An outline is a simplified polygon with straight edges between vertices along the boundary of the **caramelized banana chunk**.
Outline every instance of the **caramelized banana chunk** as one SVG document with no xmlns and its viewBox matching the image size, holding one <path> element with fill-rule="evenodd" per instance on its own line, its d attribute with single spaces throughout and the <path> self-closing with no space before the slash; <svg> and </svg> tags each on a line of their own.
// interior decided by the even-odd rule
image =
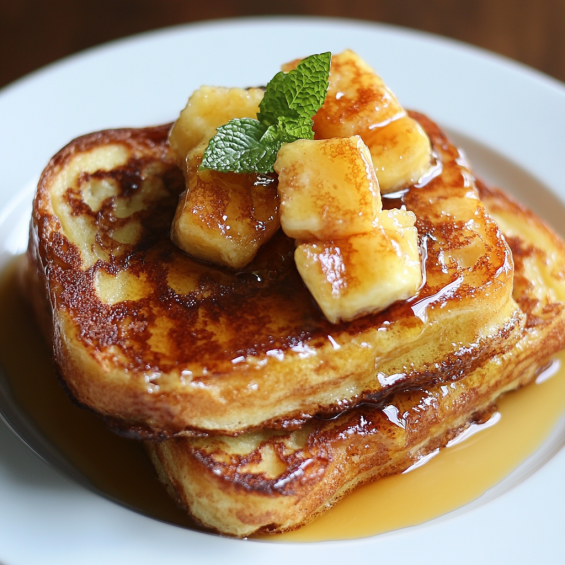
<svg viewBox="0 0 565 565">
<path fill-rule="evenodd" d="M 254 118 L 259 110 L 259 106 L 264 94 L 262 89 L 254 88 L 247 89 L 203 86 L 192 94 L 173 127 L 169 137 L 169 143 L 179 160 L 179 165 L 183 164 L 189 152 L 202 143 L 206 146 L 210 139 L 215 135 L 217 128 L 233 119 L 246 117 Z"/>
<path fill-rule="evenodd" d="M 295 260 L 300 275 L 329 322 L 348 321 L 371 312 L 383 310 L 396 301 L 406 299 L 415 294 L 423 281 L 419 256 L 417 230 L 413 225 L 416 218 L 411 212 L 398 211 L 381 213 L 371 232 L 330 241 L 301 243 L 295 251 Z"/>
<path fill-rule="evenodd" d="M 364 140 L 370 148 L 373 164 L 383 192 L 387 193 L 418 182 L 430 168 L 431 158 L 431 150 L 428 138 L 419 124 L 410 117 L 406 116 L 387 124 L 381 128 L 376 128 L 365 135 Z"/>
<path fill-rule="evenodd" d="M 328 92 L 325 102 L 314 118 L 314 130 L 318 139 L 359 135 L 370 149 L 382 193 L 390 192 L 415 183 L 429 170 L 431 163 L 431 144 L 425 133 L 413 119 L 408 116 L 394 95 L 368 64 L 352 51 L 348 50 L 332 57 Z M 286 71 L 296 66 L 297 61 L 282 67 Z"/>
<path fill-rule="evenodd" d="M 372 222 L 381 207 L 380 191 L 369 151 L 359 136 L 326 140 L 300 140 L 284 145 L 280 150 L 274 167 L 279 176 L 280 220 L 283 231 L 290 237 L 303 240 L 340 238 L 373 230 Z"/>
<path fill-rule="evenodd" d="M 235 118 L 256 116 L 264 92 L 260 89 L 202 87 L 193 94 L 171 131 L 169 142 L 176 154 L 185 176 L 186 189 L 180 199 L 171 230 L 171 239 L 177 246 L 190 255 L 201 260 L 237 269 L 245 266 L 253 259 L 262 244 L 266 243 L 279 228 L 277 185 L 274 175 L 224 173 L 216 171 L 198 171 L 206 146 L 215 133 L 217 128 Z"/>
<path fill-rule="evenodd" d="M 245 266 L 253 259 L 262 244 L 269 240 L 279 227 L 277 184 L 274 176 L 266 176 L 253 173 L 246 174 L 226 173 L 208 170 L 197 172 L 202 155 L 193 155 L 187 161 L 187 189 L 181 197 L 172 225 L 171 236 L 173 243 L 193 257 L 209 262 L 237 269 Z"/>
</svg>

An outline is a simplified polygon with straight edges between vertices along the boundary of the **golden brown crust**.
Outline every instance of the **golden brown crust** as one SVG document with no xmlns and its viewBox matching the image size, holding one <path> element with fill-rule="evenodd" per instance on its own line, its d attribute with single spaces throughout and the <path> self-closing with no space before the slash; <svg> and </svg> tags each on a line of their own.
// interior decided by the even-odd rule
<svg viewBox="0 0 565 565">
<path fill-rule="evenodd" d="M 330 507 L 357 485 L 391 474 L 401 472 L 425 455 L 443 446 L 472 422 L 486 418 L 495 408 L 493 404 L 500 395 L 530 382 L 547 363 L 549 357 L 565 346 L 565 244 L 528 210 L 497 190 L 490 190 L 481 184 L 481 193 L 489 210 L 498 218 L 512 218 L 507 224 L 509 232 L 522 230 L 522 235 L 507 236 L 515 258 L 517 284 L 514 295 L 526 318 L 517 347 L 488 360 L 457 382 L 397 393 L 388 399 L 386 406 L 367 403 L 345 412 L 335 419 L 316 419 L 306 424 L 299 432 L 247 434 L 237 439 L 217 437 L 205 439 L 176 438 L 148 446 L 153 462 L 178 501 L 190 510 L 193 516 L 207 526 L 229 535 L 246 536 L 256 532 L 276 532 L 292 530 L 310 521 Z M 538 271 L 539 265 L 548 266 L 550 275 L 541 283 Z M 531 231 L 523 232 L 524 225 L 531 225 Z"/>
<path fill-rule="evenodd" d="M 78 138 L 53 158 L 41 178 L 34 206 L 29 256 L 37 278 L 48 290 L 53 315 L 54 356 L 69 390 L 78 402 L 102 414 L 121 432 L 138 437 L 167 437 L 175 434 L 232 433 L 269 426 L 292 430 L 318 413 L 336 413 L 367 398 L 377 401 L 405 388 L 459 379 L 490 356 L 511 347 L 524 320 L 511 298 L 512 260 L 504 239 L 480 203 L 471 173 L 459 153 L 436 126 L 421 115 L 415 115 L 430 136 L 442 172 L 426 184 L 385 198 L 385 207 L 405 206 L 416 213 L 423 248 L 427 252 L 426 283 L 414 300 L 396 303 L 383 312 L 333 326 L 318 310 L 297 273 L 292 258 L 294 243 L 279 232 L 246 268 L 238 272 L 202 264 L 182 254 L 168 239 L 168 230 L 184 183 L 166 141 L 169 126 L 136 130 L 112 130 Z M 126 158 L 120 165 L 80 172 L 82 162 L 92 167 L 95 152 L 111 148 Z M 114 192 L 91 208 L 85 193 L 114 186 Z M 119 289 L 119 296 L 101 299 L 107 281 Z M 134 242 L 123 242 L 116 234 L 135 226 Z M 94 234 L 90 241 L 77 226 L 87 226 Z M 448 331 L 452 340 L 439 339 Z"/>
</svg>

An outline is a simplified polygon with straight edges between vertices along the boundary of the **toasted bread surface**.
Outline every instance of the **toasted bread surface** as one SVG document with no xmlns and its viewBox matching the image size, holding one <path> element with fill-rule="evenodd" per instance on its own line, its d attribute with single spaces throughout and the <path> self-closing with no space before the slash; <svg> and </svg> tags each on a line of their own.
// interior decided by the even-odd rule
<svg viewBox="0 0 565 565">
<path fill-rule="evenodd" d="M 473 177 L 462 155 L 432 122 L 418 114 L 412 114 L 427 132 L 437 158 L 436 175 L 423 186 L 414 186 L 383 198 L 385 208 L 405 207 L 416 214 L 426 282 L 414 299 L 395 303 L 385 311 L 346 323 L 330 324 L 319 311 L 297 272 L 293 260 L 294 242 L 279 231 L 250 264 L 239 272 L 202 263 L 182 253 L 169 240 L 169 229 L 184 182 L 167 142 L 168 126 L 135 130 L 112 130 L 78 138 L 54 157 L 42 175 L 34 203 L 29 254 L 36 287 L 49 296 L 52 317 L 54 357 L 69 393 L 80 403 L 105 416 L 118 431 L 137 437 L 168 437 L 176 434 L 237 433 L 267 426 L 293 430 L 318 413 L 337 413 L 366 399 L 378 402 L 400 390 L 458 380 L 496 354 L 504 354 L 517 340 L 526 318 L 512 298 L 513 259 L 500 231 L 480 201 Z"/>
<path fill-rule="evenodd" d="M 550 356 L 565 346 L 565 244 L 532 213 L 497 190 L 491 190 L 479 183 L 481 195 L 489 211 L 500 223 L 512 250 L 516 267 L 514 297 L 527 319 L 515 347 L 486 360 L 459 381 L 399 392 L 380 405 L 365 403 L 332 419 L 315 419 L 293 432 L 265 430 L 236 437 L 176 438 L 146 446 L 162 480 L 176 500 L 206 526 L 234 536 L 246 536 L 256 532 L 279 532 L 297 528 L 324 512 L 356 486 L 406 469 L 425 455 L 446 444 L 474 421 L 488 417 L 498 396 L 530 382 L 546 364 Z"/>
</svg>

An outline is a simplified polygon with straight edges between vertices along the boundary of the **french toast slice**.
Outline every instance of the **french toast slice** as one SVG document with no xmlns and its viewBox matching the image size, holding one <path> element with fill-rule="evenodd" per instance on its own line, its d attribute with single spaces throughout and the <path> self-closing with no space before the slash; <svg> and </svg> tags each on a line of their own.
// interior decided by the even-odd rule
<svg viewBox="0 0 565 565">
<path fill-rule="evenodd" d="M 106 131 L 76 139 L 53 158 L 42 175 L 34 202 L 28 253 L 33 293 L 50 298 L 43 317 L 51 316 L 54 358 L 65 387 L 77 402 L 101 414 L 115 430 L 133 437 L 162 438 L 178 434 L 235 433 L 266 427 L 292 430 L 319 413 L 337 413 L 364 400 L 381 401 L 399 390 L 456 381 L 492 357 L 509 349 L 519 336 L 526 318 L 512 298 L 513 259 L 498 227 L 482 206 L 469 165 L 438 127 L 422 115 L 412 113 L 431 140 L 436 160 L 434 178 L 383 198 L 384 208 L 406 208 L 416 215 L 426 282 L 414 298 L 394 304 L 382 312 L 334 325 L 325 320 L 297 273 L 293 259 L 294 242 L 279 231 L 244 269 L 235 270 L 204 264 L 182 253 L 169 240 L 169 229 L 184 182 L 167 141 L 170 126 Z"/>
<path fill-rule="evenodd" d="M 496 408 L 494 404 L 498 396 L 531 382 L 553 354 L 565 346 L 565 244 L 529 211 L 497 190 L 491 190 L 481 184 L 481 198 L 501 227 L 512 250 L 515 263 L 514 297 L 527 319 L 514 348 L 485 360 L 459 381 L 396 393 L 379 406 L 366 402 L 332 419 L 314 419 L 292 432 L 266 430 L 244 434 L 238 437 L 175 438 L 158 443 L 146 443 L 147 449 L 162 481 L 175 499 L 203 524 L 222 533 L 242 537 L 258 532 L 279 532 L 296 529 L 327 510 L 355 487 L 388 475 L 402 472 L 426 455 L 444 446 L 472 423 L 487 418 Z"/>
</svg>

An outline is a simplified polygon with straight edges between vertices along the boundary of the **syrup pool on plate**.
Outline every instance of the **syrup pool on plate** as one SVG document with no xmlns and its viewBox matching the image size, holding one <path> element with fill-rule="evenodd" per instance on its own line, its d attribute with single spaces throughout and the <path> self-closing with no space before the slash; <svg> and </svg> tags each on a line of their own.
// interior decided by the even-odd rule
<svg viewBox="0 0 565 565">
<path fill-rule="evenodd" d="M 458 441 L 410 472 L 385 478 L 355 490 L 331 510 L 310 524 L 294 532 L 261 538 L 273 541 L 304 542 L 361 538 L 420 524 L 455 510 L 475 500 L 504 479 L 537 449 L 549 435 L 565 411 L 565 353 L 560 353 L 549 367 L 537 377 L 537 382 L 503 397 L 498 403 L 498 412 L 486 423 L 470 430 L 476 432 L 463 441 Z M 50 349 L 35 324 L 32 312 L 19 292 L 18 269 L 21 257 L 5 268 L 0 276 L 0 345 L 0 362 L 16 402 L 51 444 L 55 446 L 98 492 L 134 510 L 157 519 L 191 529 L 200 529 L 168 496 L 160 483 L 140 443 L 119 437 L 107 431 L 101 419 L 89 412 L 73 405 L 60 386 L 53 368 Z"/>
</svg>

